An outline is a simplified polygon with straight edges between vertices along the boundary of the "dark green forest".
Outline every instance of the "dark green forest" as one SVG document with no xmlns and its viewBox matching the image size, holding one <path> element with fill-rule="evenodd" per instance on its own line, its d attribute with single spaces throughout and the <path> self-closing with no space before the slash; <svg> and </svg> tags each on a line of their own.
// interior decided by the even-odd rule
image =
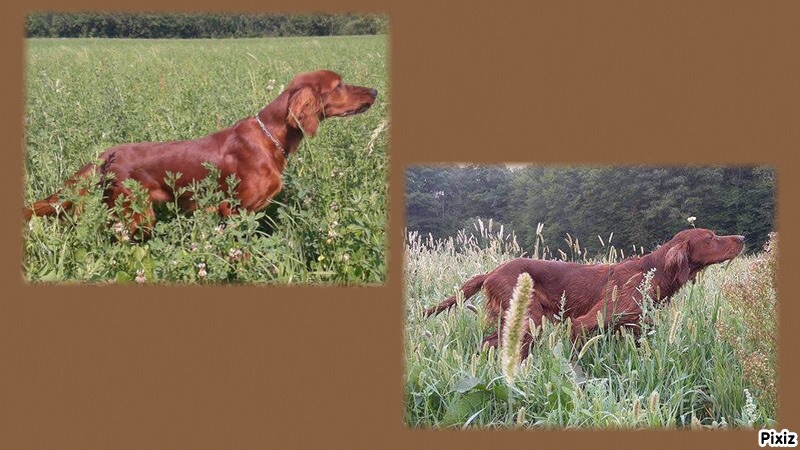
<svg viewBox="0 0 800 450">
<path fill-rule="evenodd" d="M 552 249 L 567 249 L 566 234 L 578 239 L 590 256 L 603 251 L 599 236 L 606 242 L 613 232 L 612 245 L 628 252 L 632 245 L 643 246 L 646 251 L 670 238 L 679 231 L 692 226 L 686 219 L 696 217 L 694 226 L 711 229 L 720 234 L 744 234 L 747 238 L 747 251 L 759 251 L 775 227 L 775 197 L 776 175 L 774 168 L 760 166 L 708 167 L 567 167 L 533 166 L 514 168 L 503 166 L 415 166 L 406 171 L 406 209 L 408 230 L 439 238 L 453 236 L 462 227 L 471 230 L 477 218 L 503 225 L 506 231 L 514 231 L 522 247 L 530 251 L 535 241 L 537 223 L 543 223 L 544 243 Z"/>
<path fill-rule="evenodd" d="M 324 14 L 293 15 L 285 14 L 193 14 L 189 13 L 169 14 L 141 13 L 64 13 L 43 12 L 30 14 L 26 18 L 26 37 L 97 38 L 233 38 L 256 37 L 357 35 L 387 34 L 389 26 L 388 15 Z"/>
</svg>

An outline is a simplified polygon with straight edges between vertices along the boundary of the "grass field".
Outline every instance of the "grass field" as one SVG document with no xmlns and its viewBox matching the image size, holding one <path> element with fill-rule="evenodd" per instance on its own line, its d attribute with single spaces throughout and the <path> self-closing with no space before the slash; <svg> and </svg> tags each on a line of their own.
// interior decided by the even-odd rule
<svg viewBox="0 0 800 450">
<path fill-rule="evenodd" d="M 632 334 L 604 332 L 577 348 L 570 342 L 567 323 L 545 323 L 512 384 L 505 379 L 496 350 L 480 351 L 481 341 L 496 325 L 485 323 L 482 293 L 469 300 L 470 308 L 461 306 L 431 319 L 422 318 L 422 308 L 436 304 L 457 291 L 470 276 L 486 272 L 523 253 L 513 236 L 483 226 L 444 241 L 427 239 L 411 233 L 406 242 L 405 422 L 410 427 L 611 427 L 634 428 L 660 427 L 720 428 L 773 426 L 776 410 L 776 284 L 777 237 L 773 237 L 771 251 L 739 257 L 727 265 L 716 265 L 707 269 L 675 295 L 669 306 L 646 313 L 652 321 L 638 341 Z M 612 261 L 614 252 L 609 245 L 607 253 L 581 262 Z M 530 253 L 541 255 L 545 246 Z"/>
<path fill-rule="evenodd" d="M 27 41 L 25 205 L 54 193 L 82 165 L 95 159 L 103 149 L 119 143 L 191 139 L 212 133 L 255 113 L 271 101 L 296 73 L 324 68 L 339 72 L 347 83 L 373 87 L 381 93 L 371 111 L 348 119 L 323 121 L 316 139 L 305 139 L 284 172 L 284 190 L 267 211 L 230 218 L 222 227 L 217 215 L 200 210 L 193 215 L 185 215 L 168 206 L 158 211 L 159 223 L 148 241 L 127 240 L 108 225 L 109 214 L 95 194 L 84 199 L 83 214 L 57 219 L 37 217 L 24 227 L 24 275 L 28 281 L 213 283 L 218 282 L 339 283 L 382 283 L 386 275 L 386 250 L 389 110 L 387 36 L 219 40 L 158 40 L 32 39 Z M 197 195 L 201 204 L 218 202 L 217 193 L 199 186 Z"/>
</svg>

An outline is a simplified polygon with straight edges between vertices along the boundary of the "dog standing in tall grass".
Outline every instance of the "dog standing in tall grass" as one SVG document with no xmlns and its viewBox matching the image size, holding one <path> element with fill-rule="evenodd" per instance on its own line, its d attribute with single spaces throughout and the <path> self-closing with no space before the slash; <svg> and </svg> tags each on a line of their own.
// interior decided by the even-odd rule
<svg viewBox="0 0 800 450">
<path fill-rule="evenodd" d="M 377 97 L 377 89 L 344 84 L 340 75 L 326 69 L 297 75 L 279 96 L 254 116 L 243 119 L 230 127 L 198 139 L 172 142 L 122 144 L 105 150 L 100 156 L 100 164 L 86 164 L 64 184 L 69 186 L 94 173 L 99 174 L 106 204 L 111 208 L 115 205 L 118 197 L 122 196 L 125 215 L 131 219 L 130 231 L 151 229 L 155 222 L 155 215 L 151 206 L 142 213 L 131 209 L 131 192 L 122 182 L 128 179 L 135 179 L 146 189 L 150 203 L 176 201 L 172 188 L 181 188 L 206 177 L 210 171 L 203 165 L 210 162 L 220 170 L 219 188 L 228 193 L 227 178 L 233 175 L 238 183 L 232 193 L 240 202 L 239 207 L 252 211 L 263 210 L 282 187 L 281 175 L 287 164 L 289 155 L 296 150 L 305 135 L 313 137 L 317 132 L 320 121 L 332 117 L 343 117 L 362 113 L 371 107 Z M 24 217 L 55 215 L 73 208 L 70 201 L 60 201 L 58 192 L 22 210 Z M 176 199 L 183 210 L 191 211 L 197 208 L 190 191 Z M 218 206 L 220 214 L 225 217 L 237 211 L 228 204 L 224 203 Z M 168 172 L 181 175 L 173 187 L 164 182 Z"/>
<path fill-rule="evenodd" d="M 496 347 L 505 326 L 505 314 L 519 275 L 526 271 L 533 279 L 533 289 L 529 300 L 527 314 L 536 326 L 541 326 L 542 316 L 552 320 L 561 313 L 561 319 L 572 318 L 572 340 L 576 341 L 599 326 L 599 320 L 606 326 L 636 325 L 641 315 L 642 294 L 639 289 L 647 273 L 654 269 L 649 296 L 659 302 L 667 300 L 701 270 L 710 265 L 727 261 L 737 256 L 743 250 L 745 237 L 740 235 L 718 236 L 710 230 L 694 228 L 680 232 L 669 241 L 649 254 L 639 257 L 632 257 L 615 264 L 586 265 L 568 262 L 519 258 L 505 263 L 488 273 L 474 276 L 461 287 L 465 299 L 474 295 L 483 287 L 487 300 L 487 309 L 490 320 L 495 321 L 500 317 L 500 329 L 484 339 L 484 345 Z M 454 295 L 424 311 L 426 318 L 455 306 L 458 297 Z M 523 338 L 522 356 L 527 356 L 532 336 L 528 329 Z M 565 300 L 562 312 L 562 295 Z"/>
</svg>

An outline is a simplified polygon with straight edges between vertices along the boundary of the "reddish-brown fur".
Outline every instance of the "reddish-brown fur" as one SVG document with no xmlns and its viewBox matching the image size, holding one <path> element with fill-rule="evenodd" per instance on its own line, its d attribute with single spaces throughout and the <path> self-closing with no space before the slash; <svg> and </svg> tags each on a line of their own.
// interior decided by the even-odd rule
<svg viewBox="0 0 800 450">
<path fill-rule="evenodd" d="M 149 193 L 149 199 L 153 202 L 174 201 L 172 188 L 165 183 L 166 171 L 183 174 L 177 181 L 177 187 L 183 187 L 206 176 L 209 171 L 202 165 L 207 162 L 215 165 L 222 172 L 218 182 L 221 189 L 227 190 L 225 179 L 233 173 L 239 183 L 233 193 L 241 202 L 241 208 L 256 211 L 266 208 L 271 198 L 282 189 L 281 174 L 287 163 L 286 156 L 297 149 L 304 135 L 315 136 L 320 120 L 330 117 L 342 117 L 364 112 L 372 105 L 378 95 L 375 89 L 343 84 L 340 76 L 332 71 L 320 70 L 297 75 L 280 95 L 257 114 L 267 129 L 285 150 L 286 155 L 262 130 L 255 117 L 245 118 L 228 128 L 195 140 L 154 143 L 136 143 L 119 145 L 106 150 L 100 155 L 101 165 L 86 164 L 65 184 L 70 185 L 96 171 L 100 171 L 106 203 L 111 207 L 121 194 L 125 199 L 132 193 L 121 184 L 123 180 L 130 178 L 137 180 Z M 58 192 L 24 210 L 23 214 L 28 221 L 32 215 L 56 215 L 59 196 Z M 133 216 L 133 227 L 151 227 L 155 219 L 151 208 L 147 213 Z M 177 199 L 184 209 L 191 212 L 196 206 L 189 194 Z M 219 206 L 219 213 L 225 216 L 236 212 L 225 203 Z M 71 202 L 61 202 L 59 210 L 71 209 Z"/>
<path fill-rule="evenodd" d="M 533 289 L 528 308 L 529 316 L 538 327 L 543 316 L 552 321 L 560 312 L 562 295 L 566 296 L 563 318 L 571 317 L 573 341 L 598 327 L 598 312 L 607 326 L 635 325 L 640 318 L 642 296 L 639 288 L 646 273 L 655 269 L 649 294 L 658 302 L 667 299 L 689 280 L 693 280 L 697 272 L 710 265 L 732 259 L 742 251 L 745 237 L 740 235 L 718 236 L 706 229 L 688 229 L 680 232 L 669 241 L 647 255 L 626 259 L 616 264 L 585 265 L 561 261 L 518 258 L 505 263 L 488 273 L 474 276 L 461 287 L 465 299 L 474 295 L 483 287 L 487 302 L 487 311 L 490 319 L 494 321 L 500 316 L 500 329 L 484 339 L 484 344 L 498 346 L 498 336 L 502 336 L 504 316 L 519 274 L 527 272 L 533 280 Z M 437 314 L 456 305 L 455 295 L 424 311 L 426 316 Z M 522 351 L 525 356 L 532 336 L 526 333 Z"/>
</svg>

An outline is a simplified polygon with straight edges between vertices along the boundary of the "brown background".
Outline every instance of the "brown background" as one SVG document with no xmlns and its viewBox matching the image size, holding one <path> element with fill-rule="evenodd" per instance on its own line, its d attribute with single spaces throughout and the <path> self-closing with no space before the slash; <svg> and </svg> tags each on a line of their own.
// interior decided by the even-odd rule
<svg viewBox="0 0 800 450">
<path fill-rule="evenodd" d="M 335 1 L 192 1 L 180 9 L 230 11 L 381 11 L 391 15 L 391 94 L 392 108 L 389 275 L 386 287 L 337 289 L 316 287 L 210 288 L 25 286 L 22 282 L 20 224 L 23 148 L 23 18 L 25 11 L 66 7 L 63 1 L 32 0 L 25 8 L 2 1 L 2 81 L 0 191 L 2 195 L 2 249 L 0 321 L 0 446 L 8 448 L 455 448 L 545 448 L 554 446 L 608 448 L 756 448 L 756 432 L 622 431 L 442 431 L 406 429 L 403 424 L 403 318 L 402 275 L 404 166 L 421 162 L 658 163 L 758 163 L 778 166 L 780 248 L 780 425 L 798 433 L 798 327 L 790 325 L 800 308 L 791 294 L 799 291 L 797 226 L 798 165 L 800 2 L 668 2 L 657 6 L 640 2 L 483 2 L 478 6 L 448 2 Z M 69 1 L 69 9 L 108 9 L 111 2 Z M 160 0 L 135 1 L 136 8 L 163 10 Z"/>
</svg>

